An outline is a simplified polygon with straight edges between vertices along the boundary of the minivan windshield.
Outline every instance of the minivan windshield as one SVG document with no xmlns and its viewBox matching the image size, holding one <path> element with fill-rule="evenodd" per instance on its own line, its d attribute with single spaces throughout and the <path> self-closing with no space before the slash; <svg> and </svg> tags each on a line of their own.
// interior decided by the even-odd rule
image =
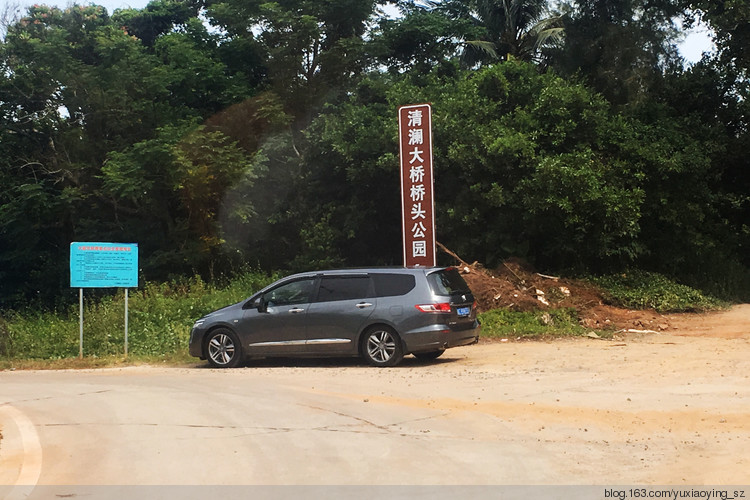
<svg viewBox="0 0 750 500">
<path fill-rule="evenodd" d="M 449 295 L 470 293 L 469 288 L 465 281 L 460 274 L 457 269 L 452 267 L 437 271 L 428 275 L 428 280 L 433 293 L 437 295 L 449 296 Z"/>
</svg>

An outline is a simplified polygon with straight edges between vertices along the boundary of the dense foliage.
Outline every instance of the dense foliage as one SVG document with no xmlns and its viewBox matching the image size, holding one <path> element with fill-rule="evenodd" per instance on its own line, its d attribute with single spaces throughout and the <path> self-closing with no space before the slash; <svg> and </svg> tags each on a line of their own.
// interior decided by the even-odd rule
<svg viewBox="0 0 750 500">
<path fill-rule="evenodd" d="M 731 298 L 750 296 L 750 182 L 745 154 L 750 132 L 748 13 L 746 3 L 680 0 L 512 1 L 483 0 L 399 1 L 394 5 L 380 0 L 154 0 L 145 8 L 108 11 L 94 4 L 60 9 L 37 4 L 17 15 L 6 7 L 0 15 L 0 308 L 68 301 L 68 248 L 71 241 L 138 242 L 143 280 L 199 275 L 209 280 L 249 265 L 272 270 L 354 265 L 400 264 L 401 241 L 396 110 L 402 104 L 433 103 L 438 239 L 463 256 L 492 266 L 509 256 L 522 257 L 545 270 L 600 273 L 640 266 Z M 684 65 L 675 48 L 681 29 L 699 17 L 714 29 L 717 51 L 694 65 Z"/>
</svg>

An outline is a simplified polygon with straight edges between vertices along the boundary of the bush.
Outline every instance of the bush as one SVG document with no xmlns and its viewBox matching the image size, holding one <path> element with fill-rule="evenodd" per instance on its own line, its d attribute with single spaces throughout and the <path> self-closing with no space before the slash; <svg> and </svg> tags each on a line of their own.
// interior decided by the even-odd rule
<svg viewBox="0 0 750 500">
<path fill-rule="evenodd" d="M 610 304 L 631 309 L 643 309 L 650 308 L 662 313 L 669 312 L 699 312 L 718 309 L 724 306 L 723 302 L 716 298 L 688 286 L 677 283 L 661 274 L 644 271 L 636 270 L 630 272 L 595 278 L 591 280 L 604 289 L 606 299 Z"/>
</svg>

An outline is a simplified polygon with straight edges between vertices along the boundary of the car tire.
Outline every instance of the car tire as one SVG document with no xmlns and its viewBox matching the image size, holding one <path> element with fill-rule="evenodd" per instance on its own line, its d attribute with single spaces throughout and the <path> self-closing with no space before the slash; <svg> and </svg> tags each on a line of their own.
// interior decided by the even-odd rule
<svg viewBox="0 0 750 500">
<path fill-rule="evenodd" d="M 401 340 L 396 332 L 389 328 L 385 327 L 377 327 L 369 329 L 364 335 L 361 344 L 362 355 L 370 365 L 380 367 L 388 367 L 397 365 L 403 358 L 403 350 Z"/>
<path fill-rule="evenodd" d="M 416 358 L 420 360 L 427 361 L 434 360 L 441 356 L 445 352 L 445 348 L 441 350 L 424 352 L 414 353 L 413 354 Z"/>
<path fill-rule="evenodd" d="M 220 328 L 209 333 L 206 345 L 206 353 L 208 362 L 212 367 L 219 368 L 232 368 L 238 366 L 242 359 L 242 350 L 241 345 L 235 333 L 230 330 L 224 328 Z"/>
</svg>

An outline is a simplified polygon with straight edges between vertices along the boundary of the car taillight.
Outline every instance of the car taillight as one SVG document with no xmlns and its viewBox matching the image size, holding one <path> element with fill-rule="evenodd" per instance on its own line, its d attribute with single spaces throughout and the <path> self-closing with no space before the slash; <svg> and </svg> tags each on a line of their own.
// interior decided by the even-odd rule
<svg viewBox="0 0 750 500">
<path fill-rule="evenodd" d="M 436 303 L 434 304 L 428 304 L 416 305 L 415 307 L 422 312 L 429 313 L 451 313 L 451 308 L 450 303 Z"/>
</svg>

